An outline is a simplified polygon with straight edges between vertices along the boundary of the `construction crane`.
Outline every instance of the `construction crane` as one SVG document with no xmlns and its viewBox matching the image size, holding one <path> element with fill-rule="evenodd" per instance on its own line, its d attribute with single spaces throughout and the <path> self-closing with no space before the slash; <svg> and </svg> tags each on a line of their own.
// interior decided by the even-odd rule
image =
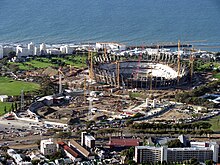
<svg viewBox="0 0 220 165">
<path fill-rule="evenodd" d="M 104 48 L 104 54 L 107 62 L 107 50 L 108 49 Z"/>
<path fill-rule="evenodd" d="M 140 53 L 138 59 L 138 64 L 134 74 L 136 80 L 137 78 L 138 80 L 139 69 L 140 71 L 140 65 L 142 57 L 142 53 Z"/>
<path fill-rule="evenodd" d="M 150 79 L 150 85 L 149 88 L 150 86 L 150 91 L 152 91 L 152 85 L 153 87 L 152 81 L 153 77 L 152 72 L 152 65 L 150 68 L 151 71 L 149 73 L 147 68 L 146 73 L 146 80 L 148 80 L 149 77 Z M 147 82 L 146 83 L 146 88 L 147 86 Z"/>
<path fill-rule="evenodd" d="M 119 89 L 120 85 L 120 62 L 118 61 L 116 61 L 116 66 L 117 80 L 117 86 Z"/>
<path fill-rule="evenodd" d="M 58 70 L 59 78 L 59 94 L 63 93 L 62 92 L 62 74 L 64 77 L 64 74 L 61 70 L 61 66 Z"/>
<path fill-rule="evenodd" d="M 177 75 L 178 73 L 177 78 L 177 83 L 179 86 L 180 74 L 180 41 L 178 41 L 178 69 L 177 73 L 178 71 Z"/>
<path fill-rule="evenodd" d="M 93 52 L 89 50 L 88 53 L 88 60 L 90 60 L 89 74 L 90 80 L 93 80 L 94 79 L 93 66 Z"/>
<path fill-rule="evenodd" d="M 192 84 L 193 75 L 194 69 L 194 65 L 193 67 L 194 63 L 194 59 L 192 54 L 190 54 L 190 61 L 189 59 L 190 65 L 190 77 L 191 79 L 190 80 Z"/>
<path fill-rule="evenodd" d="M 86 94 L 87 90 L 86 81 L 86 76 L 84 76 L 84 103 L 86 103 L 86 98 L 87 92 Z"/>
</svg>

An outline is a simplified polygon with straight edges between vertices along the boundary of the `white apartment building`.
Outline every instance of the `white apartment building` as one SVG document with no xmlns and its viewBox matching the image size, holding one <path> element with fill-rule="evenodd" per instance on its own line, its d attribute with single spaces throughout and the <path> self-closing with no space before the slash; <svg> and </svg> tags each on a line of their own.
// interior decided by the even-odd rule
<svg viewBox="0 0 220 165">
<path fill-rule="evenodd" d="M 11 46 L 4 46 L 3 49 L 3 57 L 4 57 L 8 56 L 9 52 L 15 51 L 13 50 L 15 49 Z"/>
<path fill-rule="evenodd" d="M 35 46 L 34 49 L 34 55 L 41 55 L 41 53 L 40 48 Z"/>
<path fill-rule="evenodd" d="M 46 53 L 48 54 L 52 54 L 57 55 L 61 54 L 61 51 L 55 48 L 50 48 L 52 49 L 46 49 Z"/>
<path fill-rule="evenodd" d="M 94 148 L 95 146 L 95 138 L 93 136 L 89 135 L 85 135 L 85 146 L 89 148 Z"/>
<path fill-rule="evenodd" d="M 18 45 L 16 48 L 16 53 L 17 57 L 27 56 L 31 54 L 29 54 L 29 49 L 26 47 Z"/>
<path fill-rule="evenodd" d="M 44 155 L 50 155 L 54 154 L 57 150 L 57 146 L 56 145 L 53 141 L 52 139 L 48 139 L 44 140 L 41 140 L 40 147 L 40 152 Z"/>
<path fill-rule="evenodd" d="M 67 45 L 63 45 L 65 46 L 61 46 L 60 49 L 61 53 L 64 54 L 72 54 L 75 48 L 75 47 Z"/>
<path fill-rule="evenodd" d="M 35 46 L 32 42 L 28 44 L 29 55 L 34 55 L 35 50 Z"/>
<path fill-rule="evenodd" d="M 95 146 L 95 139 L 92 135 L 88 134 L 86 133 L 88 132 L 81 132 L 81 146 L 84 146 L 90 148 L 94 148 Z"/>
<path fill-rule="evenodd" d="M 3 48 L 4 47 L 0 46 L 0 59 L 4 58 L 3 57 Z"/>
<path fill-rule="evenodd" d="M 161 147 L 141 146 L 136 146 L 135 149 L 135 154 L 134 159 L 137 163 L 156 162 L 160 162 L 164 161 L 171 162 L 177 162 L 187 160 L 191 160 L 189 159 L 195 158 L 199 161 L 201 162 L 205 162 L 205 160 L 213 160 L 214 162 L 218 162 L 218 157 L 219 147 L 220 146 L 215 143 L 210 143 L 209 147 L 198 147 L 178 148 L 173 148 Z"/>
<path fill-rule="evenodd" d="M 46 53 L 46 47 L 45 43 L 42 43 L 40 46 L 40 53 L 41 55 L 45 55 Z"/>
</svg>

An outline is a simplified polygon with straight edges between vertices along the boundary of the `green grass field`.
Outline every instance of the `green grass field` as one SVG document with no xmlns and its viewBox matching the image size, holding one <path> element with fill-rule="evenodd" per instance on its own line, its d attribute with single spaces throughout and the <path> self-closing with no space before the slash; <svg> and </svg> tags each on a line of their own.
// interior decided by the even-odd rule
<svg viewBox="0 0 220 165">
<path fill-rule="evenodd" d="M 21 90 L 28 91 L 38 90 L 40 87 L 40 85 L 35 83 L 26 82 L 20 81 L 16 81 L 12 79 L 4 77 L 0 77 L 0 95 L 6 95 L 13 96 L 20 95 L 21 91 Z"/>
<path fill-rule="evenodd" d="M 3 102 L 0 102 L 0 116 L 4 114 L 5 114 L 5 110 L 4 112 L 6 106 L 6 110 L 9 111 L 11 107 L 12 103 L 5 102 L 7 103 Z"/>
<path fill-rule="evenodd" d="M 17 63 L 10 63 L 12 64 L 16 64 L 19 68 L 21 70 L 32 70 L 36 68 L 45 68 L 53 66 L 57 66 L 58 68 L 58 64 L 51 62 L 55 60 L 60 61 L 65 63 L 65 65 L 70 65 L 75 68 L 81 68 L 86 67 L 86 62 L 87 56 L 85 55 L 68 55 L 70 56 L 65 56 L 65 58 L 56 57 L 48 58 L 43 57 L 39 57 L 33 60 L 27 61 L 29 62 Z"/>
<path fill-rule="evenodd" d="M 212 118 L 205 121 L 203 122 L 207 122 L 211 124 L 212 124 L 212 125 L 211 129 L 215 132 L 220 132 L 220 115 L 219 115 L 217 116 L 216 116 Z"/>
</svg>

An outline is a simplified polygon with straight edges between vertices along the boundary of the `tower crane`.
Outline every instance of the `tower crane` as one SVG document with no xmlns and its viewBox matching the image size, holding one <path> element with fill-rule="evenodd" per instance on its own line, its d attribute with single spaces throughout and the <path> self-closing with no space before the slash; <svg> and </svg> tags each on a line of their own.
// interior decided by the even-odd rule
<svg viewBox="0 0 220 165">
<path fill-rule="evenodd" d="M 116 63 L 116 67 L 117 79 L 117 86 L 119 89 L 120 85 L 120 63 L 117 59 Z"/>
<path fill-rule="evenodd" d="M 84 76 L 84 103 L 86 103 L 86 89 L 87 91 L 86 82 L 86 76 Z"/>
<path fill-rule="evenodd" d="M 93 52 L 89 50 L 88 53 L 88 60 L 90 60 L 89 74 L 90 80 L 93 80 L 94 79 L 93 66 Z"/>
<path fill-rule="evenodd" d="M 190 61 L 189 59 L 190 65 L 190 80 L 192 84 L 193 75 L 194 69 L 194 59 L 192 54 L 190 54 Z"/>
<path fill-rule="evenodd" d="M 180 41 L 178 41 L 178 68 L 177 75 L 178 73 L 177 79 L 177 83 L 179 86 L 180 74 Z"/>
<path fill-rule="evenodd" d="M 63 72 L 61 70 L 61 66 L 58 70 L 59 78 L 59 94 L 63 93 L 62 92 L 62 76 L 65 76 Z"/>
</svg>

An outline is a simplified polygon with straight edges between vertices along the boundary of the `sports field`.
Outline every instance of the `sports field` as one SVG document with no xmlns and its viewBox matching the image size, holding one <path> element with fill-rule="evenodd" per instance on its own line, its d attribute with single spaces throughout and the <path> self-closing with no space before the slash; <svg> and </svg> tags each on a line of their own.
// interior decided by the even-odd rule
<svg viewBox="0 0 220 165">
<path fill-rule="evenodd" d="M 40 87 L 40 85 L 35 83 L 25 82 L 21 81 L 17 81 L 6 77 L 0 77 L 0 95 L 2 95 L 17 96 L 21 94 L 21 90 L 26 91 L 31 91 L 38 90 Z"/>
</svg>

